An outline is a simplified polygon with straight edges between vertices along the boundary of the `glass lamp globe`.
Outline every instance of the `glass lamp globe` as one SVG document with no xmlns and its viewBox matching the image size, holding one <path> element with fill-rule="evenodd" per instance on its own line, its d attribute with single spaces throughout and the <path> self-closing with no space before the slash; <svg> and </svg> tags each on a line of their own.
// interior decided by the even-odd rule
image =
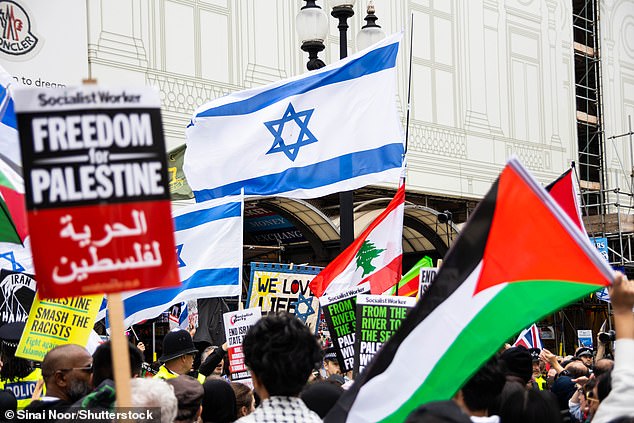
<svg viewBox="0 0 634 423">
<path fill-rule="evenodd" d="M 309 41 L 323 41 L 326 39 L 328 32 L 328 18 L 325 12 L 320 7 L 316 5 L 314 0 L 309 0 L 305 6 L 300 10 L 296 17 L 296 26 L 299 38 L 302 43 Z"/>
<path fill-rule="evenodd" d="M 372 45 L 386 37 L 385 33 L 379 26 L 375 27 L 362 28 L 357 35 L 356 42 L 358 51 L 362 50 Z"/>
<path fill-rule="evenodd" d="M 385 38 L 385 33 L 376 22 L 378 19 L 375 14 L 374 2 L 370 0 L 367 7 L 367 16 L 363 19 L 367 22 L 361 29 L 357 35 L 356 44 L 357 42 L 357 51 L 362 50 L 374 44 L 384 38 Z"/>
</svg>

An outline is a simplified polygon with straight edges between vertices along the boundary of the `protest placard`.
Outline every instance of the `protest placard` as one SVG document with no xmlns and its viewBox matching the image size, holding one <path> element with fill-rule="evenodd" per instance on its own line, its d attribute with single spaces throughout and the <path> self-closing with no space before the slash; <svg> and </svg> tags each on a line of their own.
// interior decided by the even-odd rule
<svg viewBox="0 0 634 423">
<path fill-rule="evenodd" d="M 36 289 L 36 282 L 31 276 L 24 273 L 5 270 L 1 268 L 0 273 L 0 326 L 8 323 L 19 322 L 25 322 L 27 319 L 34 300 Z"/>
<path fill-rule="evenodd" d="M 314 297 L 309 288 L 309 282 L 324 268 L 318 267 L 281 264 L 261 263 L 251 263 L 251 278 L 246 307 L 261 307 L 263 315 L 273 312 L 286 311 L 296 316 L 306 324 L 312 331 L 316 333 L 319 314 L 319 303 L 318 298 Z"/>
<path fill-rule="evenodd" d="M 23 161 L 27 212 L 34 266 L 38 276 L 38 290 L 41 298 L 55 298 L 138 289 L 174 286 L 179 283 L 176 261 L 166 168 L 166 160 L 158 93 L 150 88 L 117 89 L 94 86 L 83 86 L 71 88 L 48 89 L 26 88 L 18 89 L 13 93 Z"/>
<path fill-rule="evenodd" d="M 357 375 L 365 369 L 382 346 L 400 326 L 401 322 L 406 318 L 408 311 L 416 304 L 416 299 L 412 297 L 386 296 L 369 295 L 359 294 L 357 297 L 355 350 L 354 363 L 354 374 Z"/>
<path fill-rule="evenodd" d="M 593 344 L 593 341 L 592 330 L 577 330 L 578 339 L 578 343 L 579 347 L 585 347 L 592 348 Z"/>
<path fill-rule="evenodd" d="M 356 299 L 358 294 L 370 293 L 370 283 L 364 283 L 352 289 L 336 295 L 329 296 L 325 295 L 320 298 L 320 303 L 334 346 L 341 371 L 344 373 L 354 369 L 354 356 L 356 317 Z"/>
<path fill-rule="evenodd" d="M 15 354 L 18 357 L 36 361 L 42 361 L 47 352 L 56 346 L 71 343 L 86 347 L 93 328 L 95 317 L 103 300 L 103 295 L 93 296 L 40 300 L 37 296 L 30 311 L 26 325 Z"/>
<path fill-rule="evenodd" d="M 419 299 L 421 298 L 433 282 L 438 272 L 438 268 L 421 268 L 419 275 L 419 286 L 418 293 L 416 298 Z"/>
<path fill-rule="evenodd" d="M 261 318 L 262 315 L 260 307 L 255 307 L 238 311 L 223 314 L 225 333 L 227 341 L 230 377 L 232 381 L 244 383 L 253 388 L 250 373 L 244 361 L 244 354 L 242 348 L 242 342 L 249 328 Z"/>
</svg>

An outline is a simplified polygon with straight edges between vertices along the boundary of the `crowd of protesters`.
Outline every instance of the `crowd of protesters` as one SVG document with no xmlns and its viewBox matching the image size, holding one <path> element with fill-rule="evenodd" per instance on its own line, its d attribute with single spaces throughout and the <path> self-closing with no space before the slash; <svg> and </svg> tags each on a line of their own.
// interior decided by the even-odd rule
<svg viewBox="0 0 634 423">
<path fill-rule="evenodd" d="M 163 423 L 210 422 L 320 422 L 353 382 L 350 375 L 342 375 L 333 350 L 322 351 L 317 339 L 303 323 L 288 313 L 265 316 L 250 328 L 243 342 L 245 362 L 251 373 L 252 388 L 244 384 L 229 381 L 223 371 L 227 345 L 206 349 L 201 356 L 200 365 L 194 366 L 197 350 L 188 331 L 178 330 L 164 336 L 160 367 L 154 372 L 146 372 L 141 350 L 129 343 L 131 403 L 134 408 L 157 410 L 154 421 Z M 489 422 L 493 423 L 606 422 L 634 422 L 634 283 L 618 275 L 611 293 L 616 338 L 614 360 L 603 357 L 604 349 L 599 347 L 596 355 L 590 348 L 579 348 L 572 357 L 559 357 L 549 351 L 509 346 L 487 362 L 462 386 L 451 400 L 425 404 L 411 413 L 406 422 Z M 91 356 L 85 348 L 71 344 L 58 346 L 47 353 L 39 369 L 31 363 L 13 356 L 19 333 L 19 324 L 0 329 L 2 367 L 0 381 L 5 389 L 0 392 L 0 420 L 19 410 L 42 413 L 54 410 L 64 416 L 63 421 L 78 410 L 115 411 L 116 395 L 110 342 L 102 343 Z"/>
</svg>

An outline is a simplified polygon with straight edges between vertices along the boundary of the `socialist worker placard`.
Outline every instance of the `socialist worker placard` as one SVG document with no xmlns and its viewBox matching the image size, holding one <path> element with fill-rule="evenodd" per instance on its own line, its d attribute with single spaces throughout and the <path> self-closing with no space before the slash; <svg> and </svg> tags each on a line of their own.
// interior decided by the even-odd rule
<svg viewBox="0 0 634 423">
<path fill-rule="evenodd" d="M 55 89 L 20 89 L 15 91 L 15 107 L 21 146 L 28 222 L 34 263 L 41 298 L 56 298 L 178 285 L 179 281 L 176 263 L 163 134 L 158 93 L 149 88 L 108 88 L 95 85 Z"/>
</svg>

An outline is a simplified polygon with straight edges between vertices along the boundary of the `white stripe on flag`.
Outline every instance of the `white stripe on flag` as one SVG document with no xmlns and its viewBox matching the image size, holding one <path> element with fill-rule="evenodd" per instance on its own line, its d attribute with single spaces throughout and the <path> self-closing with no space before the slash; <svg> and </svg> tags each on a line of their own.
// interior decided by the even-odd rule
<svg viewBox="0 0 634 423">
<path fill-rule="evenodd" d="M 243 186 L 247 195 L 278 195 L 294 198 L 313 198 L 336 192 L 353 189 L 376 182 L 397 182 L 401 172 L 404 148 L 404 139 L 396 105 L 396 60 L 401 34 L 397 34 L 382 41 L 373 48 L 316 71 L 258 88 L 236 93 L 213 101 L 197 109 L 187 132 L 187 148 L 184 161 L 184 171 L 198 201 L 238 193 Z"/>
<path fill-rule="evenodd" d="M 178 266 L 182 285 L 176 288 L 135 291 L 124 294 L 125 325 L 129 326 L 143 320 L 154 318 L 174 304 L 196 298 L 206 298 L 239 295 L 241 288 L 240 272 L 242 264 L 243 226 L 242 197 L 234 196 L 218 200 L 208 201 L 179 209 L 173 213 Z M 98 315 L 98 319 L 106 316 L 103 308 Z"/>
<path fill-rule="evenodd" d="M 372 243 L 376 248 L 385 249 L 372 263 L 375 269 L 364 276 L 364 268 L 358 265 L 354 258 L 346 267 L 327 287 L 323 295 L 333 295 L 354 287 L 370 276 L 381 271 L 386 267 L 395 259 L 402 255 L 402 235 L 404 208 L 404 203 L 401 203 L 378 224 L 367 236 L 366 241 Z"/>
<path fill-rule="evenodd" d="M 349 412 L 347 422 L 369 422 L 366 416 L 372 416 L 373 421 L 379 421 L 395 412 L 422 385 L 442 356 L 451 346 L 456 338 L 473 319 L 507 284 L 500 284 L 473 295 L 482 267 L 481 262 L 455 292 L 441 304 L 406 337 L 394 356 L 390 365 L 384 372 L 368 381 L 360 390 Z M 412 362 L 421 364 L 416 373 L 416 377 L 412 377 Z M 424 348 L 425 343 L 431 340 L 435 343 L 435 348 Z M 433 316 L 451 316 L 451 320 L 443 319 L 441 323 Z M 385 395 L 386 388 L 390 393 L 389 397 Z M 398 381 L 398 390 L 393 381 Z"/>
<path fill-rule="evenodd" d="M 179 327 L 182 329 L 187 330 L 189 326 L 188 311 L 187 303 L 183 301 L 181 308 L 181 312 L 179 318 Z"/>
</svg>

